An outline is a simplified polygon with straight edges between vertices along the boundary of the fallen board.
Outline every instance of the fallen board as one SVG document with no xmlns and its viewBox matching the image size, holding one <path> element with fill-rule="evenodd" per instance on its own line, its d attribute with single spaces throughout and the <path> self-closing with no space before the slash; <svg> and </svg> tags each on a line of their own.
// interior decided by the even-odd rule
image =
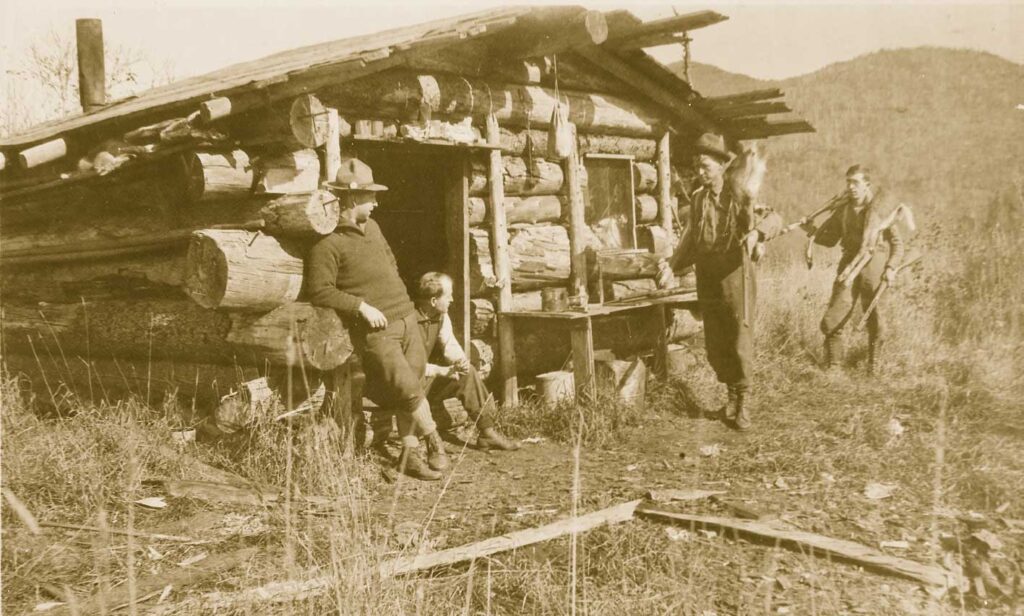
<svg viewBox="0 0 1024 616">
<path fill-rule="evenodd" d="M 932 586 L 944 587 L 957 586 L 957 576 L 943 567 L 923 564 L 905 559 L 888 556 L 872 548 L 850 541 L 838 539 L 804 531 L 783 529 L 759 522 L 723 517 L 692 515 L 660 510 L 649 507 L 637 508 L 637 514 L 658 520 L 682 523 L 722 531 L 734 531 L 746 537 L 770 541 L 774 544 L 806 553 L 809 547 L 811 554 L 853 563 L 868 569 L 884 572 Z"/>
<path fill-rule="evenodd" d="M 564 519 L 547 525 L 515 532 L 447 550 L 410 557 L 403 557 L 384 562 L 378 568 L 382 579 L 466 561 L 589 530 L 602 525 L 619 523 L 633 519 L 635 511 L 642 501 L 634 500 L 576 517 Z M 252 612 L 257 603 L 282 603 L 302 600 L 330 592 L 335 587 L 330 575 L 298 580 L 271 582 L 261 586 L 233 592 L 212 592 L 155 610 L 151 614 L 163 614 L 236 609 L 243 605 Z"/>
</svg>

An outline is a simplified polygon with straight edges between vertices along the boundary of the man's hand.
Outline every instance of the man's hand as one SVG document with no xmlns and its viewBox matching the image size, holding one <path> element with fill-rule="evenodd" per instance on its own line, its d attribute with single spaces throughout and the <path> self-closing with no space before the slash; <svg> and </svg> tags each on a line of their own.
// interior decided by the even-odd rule
<svg viewBox="0 0 1024 616">
<path fill-rule="evenodd" d="M 655 279 L 657 288 L 662 289 L 672 288 L 675 283 L 675 276 L 673 271 L 665 258 L 658 261 L 658 271 Z"/>
<path fill-rule="evenodd" d="M 468 360 L 464 359 L 449 366 L 446 376 L 449 378 L 455 379 L 468 373 L 470 366 Z"/>
<path fill-rule="evenodd" d="M 371 329 L 376 330 L 384 329 L 388 326 L 388 322 L 384 314 L 379 310 L 363 301 L 358 308 L 359 313 L 362 318 L 368 325 Z"/>
<path fill-rule="evenodd" d="M 897 269 L 891 266 L 887 266 L 884 271 L 883 278 L 887 285 L 891 287 L 895 284 L 897 277 Z"/>
<path fill-rule="evenodd" d="M 813 235 L 817 231 L 817 227 L 814 225 L 812 220 L 806 218 L 802 218 L 798 227 L 802 230 L 809 236 Z"/>
</svg>

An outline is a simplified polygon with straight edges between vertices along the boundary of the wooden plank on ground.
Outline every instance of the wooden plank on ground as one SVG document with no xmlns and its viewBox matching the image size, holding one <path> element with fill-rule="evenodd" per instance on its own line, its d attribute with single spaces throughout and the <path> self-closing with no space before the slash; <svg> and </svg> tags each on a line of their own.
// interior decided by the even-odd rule
<svg viewBox="0 0 1024 616">
<path fill-rule="evenodd" d="M 760 522 L 730 518 L 684 514 L 647 507 L 637 508 L 637 513 L 650 518 L 712 529 L 720 531 L 734 531 L 748 538 L 766 540 L 786 548 L 860 565 L 865 568 L 917 581 L 930 586 L 947 587 L 957 585 L 956 575 L 941 566 L 923 564 L 906 559 L 889 556 L 873 548 L 854 542 L 803 531 L 782 529 Z"/>
<path fill-rule="evenodd" d="M 727 493 L 723 491 L 718 491 L 694 489 L 665 489 L 663 490 L 649 490 L 646 495 L 649 500 L 660 503 L 665 503 L 686 501 L 701 500 L 707 498 L 712 498 L 718 495 Z"/>
<path fill-rule="evenodd" d="M 589 530 L 603 525 L 624 522 L 633 519 L 635 511 L 642 501 L 633 500 L 573 518 L 568 518 L 543 526 L 527 529 L 442 551 L 386 561 L 379 566 L 381 579 L 427 570 L 435 567 L 455 564 Z M 328 575 L 299 580 L 289 580 L 268 583 L 262 586 L 231 592 L 214 592 L 191 598 L 152 613 L 165 614 L 235 609 L 245 605 L 251 612 L 257 603 L 281 603 L 307 599 L 330 592 L 334 586 L 332 577 Z"/>
<path fill-rule="evenodd" d="M 620 504 L 573 518 L 568 518 L 546 525 L 514 532 L 474 543 L 437 552 L 395 559 L 382 564 L 379 570 L 382 578 L 406 574 L 484 557 L 493 554 L 507 551 L 577 533 L 584 532 L 603 525 L 624 522 L 633 519 L 635 510 L 642 501 L 636 500 Z"/>
</svg>

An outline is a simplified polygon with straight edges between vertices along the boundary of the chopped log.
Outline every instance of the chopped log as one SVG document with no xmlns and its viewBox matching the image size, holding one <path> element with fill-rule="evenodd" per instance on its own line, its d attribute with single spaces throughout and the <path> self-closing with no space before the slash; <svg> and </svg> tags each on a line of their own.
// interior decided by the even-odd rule
<svg viewBox="0 0 1024 616">
<path fill-rule="evenodd" d="M 530 164 L 522 158 L 514 157 L 505 157 L 502 161 L 502 177 L 505 196 L 514 195 L 550 195 L 557 194 L 562 190 L 563 180 L 562 170 L 557 164 L 538 158 L 532 160 Z M 470 194 L 474 196 L 484 196 L 488 194 L 486 189 L 489 184 L 486 168 L 477 167 L 473 168 L 473 178 L 470 183 Z"/>
<path fill-rule="evenodd" d="M 471 306 L 471 332 L 474 337 L 494 337 L 495 310 L 494 304 L 490 300 L 479 298 L 474 298 L 470 300 Z"/>
<path fill-rule="evenodd" d="M 507 197 L 504 201 L 504 210 L 507 224 L 533 224 L 545 222 L 556 222 L 561 219 L 565 198 L 555 195 L 525 197 Z M 487 214 L 490 210 L 489 200 L 473 196 L 469 201 L 470 212 L 469 221 L 470 225 L 481 225 L 487 218 Z"/>
<path fill-rule="evenodd" d="M 230 314 L 203 308 L 185 299 L 140 300 L 136 299 L 32 306 L 3 304 L 2 332 L 9 348 L 26 352 L 53 347 L 68 353 L 104 359 L 108 357 L 182 361 L 251 366 L 295 364 L 318 370 L 327 370 L 343 363 L 352 352 L 347 330 L 335 312 L 303 303 L 286 304 L 266 314 Z"/>
<path fill-rule="evenodd" d="M 581 154 L 615 154 L 632 156 L 638 160 L 653 160 L 656 155 L 657 144 L 653 139 L 597 134 L 579 134 L 577 138 Z M 529 151 L 537 153 L 547 152 L 548 132 L 540 130 L 514 130 L 502 127 L 500 142 L 503 152 L 518 156 L 526 156 Z"/>
<path fill-rule="evenodd" d="M 225 97 L 219 97 L 200 103 L 199 108 L 200 117 L 205 124 L 228 116 L 232 113 L 232 103 L 230 99 Z"/>
<path fill-rule="evenodd" d="M 537 226 L 513 230 L 509 246 L 510 263 L 512 268 L 512 287 L 514 291 L 529 290 L 566 284 L 569 274 L 568 234 L 563 226 Z M 496 279 L 489 250 L 488 232 L 473 227 L 470 231 L 470 265 L 471 288 L 473 293 L 484 293 Z"/>
<path fill-rule="evenodd" d="M 637 508 L 641 501 L 637 500 L 623 503 L 593 512 L 566 519 L 539 527 L 510 533 L 471 544 L 428 554 L 400 558 L 384 563 L 380 567 L 380 573 L 383 578 L 396 576 L 479 558 L 572 534 L 584 532 L 603 525 L 625 522 L 632 519 Z"/>
<path fill-rule="evenodd" d="M 291 104 L 289 112 L 289 123 L 293 137 L 302 147 L 309 148 L 320 147 L 326 143 L 328 136 L 328 120 L 329 113 L 322 103 L 313 94 L 303 94 L 296 97 Z"/>
<path fill-rule="evenodd" d="M 518 59 L 527 58 L 537 58 L 570 51 L 574 48 L 582 46 L 599 45 L 608 38 L 608 26 L 603 13 L 596 10 L 581 11 L 573 7 L 552 7 L 548 9 L 541 9 L 541 13 L 536 16 L 529 14 L 522 16 L 508 32 L 502 33 L 492 44 L 492 57 L 500 59 L 511 56 Z"/>
<path fill-rule="evenodd" d="M 29 353 L 5 353 L 4 362 L 9 374 L 17 378 L 19 384 L 35 393 L 36 403 L 62 410 L 69 410 L 80 404 L 77 400 L 115 403 L 120 400 L 135 397 L 152 404 L 171 396 L 176 397 L 182 408 L 214 409 L 221 397 L 230 393 L 238 384 L 259 377 L 257 367 L 128 358 L 106 359 L 60 352 L 55 346 L 49 345 Z"/>
<path fill-rule="evenodd" d="M 402 120 L 414 120 L 422 106 L 432 113 L 460 117 L 470 116 L 482 122 L 488 113 L 493 113 L 501 125 L 549 127 L 555 102 L 555 90 L 538 86 L 511 84 L 495 86 L 481 80 L 446 74 L 427 75 L 397 70 L 372 76 L 349 83 L 335 92 L 336 98 L 332 102 L 343 108 L 372 109 Z M 654 134 L 666 121 L 643 106 L 619 97 L 567 90 L 560 90 L 562 104 L 568 107 L 569 119 L 583 132 L 645 137 Z"/>
<path fill-rule="evenodd" d="M 481 225 L 487 221 L 488 206 L 484 197 L 472 197 L 467 200 L 467 214 L 466 212 L 467 223 L 471 226 L 477 226 Z"/>
<path fill-rule="evenodd" d="M 190 202 L 195 202 L 244 197 L 251 193 L 253 185 L 253 175 L 248 154 L 240 149 L 229 152 L 198 152 L 184 157 L 183 161 L 187 183 L 185 193 Z"/>
<path fill-rule="evenodd" d="M 636 218 L 638 223 L 649 223 L 657 221 L 659 210 L 657 198 L 652 195 L 642 195 L 636 195 L 635 206 L 636 204 Z"/>
<path fill-rule="evenodd" d="M 652 164 L 645 162 L 634 162 L 633 166 L 634 188 L 634 193 L 653 193 L 658 183 L 658 169 Z"/>
<path fill-rule="evenodd" d="M 598 265 L 600 267 L 601 277 L 605 280 L 625 280 L 641 278 L 652 278 L 657 275 L 659 256 L 642 250 L 615 250 L 613 251 L 590 251 L 588 263 L 592 276 L 596 278 Z"/>
<path fill-rule="evenodd" d="M 63 138 L 59 138 L 22 150 L 19 154 L 19 160 L 20 164 L 23 169 L 29 169 L 63 158 L 67 153 L 67 144 Z"/>
<path fill-rule="evenodd" d="M 297 193 L 281 196 L 271 201 L 261 209 L 260 214 L 267 232 L 276 235 L 301 236 L 319 236 L 331 234 L 339 223 L 340 211 L 338 198 L 324 189 L 308 193 Z"/>
<path fill-rule="evenodd" d="M 5 300 L 56 302 L 71 302 L 103 298 L 181 295 L 180 287 L 184 280 L 187 240 L 182 240 L 180 247 L 177 243 L 155 250 L 149 250 L 118 258 L 87 261 L 77 257 L 49 264 L 45 267 L 25 267 L 17 266 L 4 257 L 0 275 L 0 285 L 3 289 Z"/>
<path fill-rule="evenodd" d="M 262 315 L 231 313 L 231 328 L 226 337 L 227 342 L 245 349 L 258 349 L 260 355 L 272 364 L 298 366 L 324 371 L 335 368 L 347 361 L 353 349 L 348 332 L 335 310 L 310 305 L 305 303 L 288 303 Z"/>
<path fill-rule="evenodd" d="M 487 379 L 493 367 L 495 354 L 493 348 L 493 339 L 484 340 L 475 338 L 471 340 L 469 347 L 469 355 L 471 363 L 476 369 L 482 379 Z"/>
<path fill-rule="evenodd" d="M 645 517 L 676 523 L 682 522 L 694 527 L 710 528 L 723 532 L 726 536 L 737 534 L 760 540 L 805 554 L 810 553 L 818 556 L 851 563 L 873 570 L 923 583 L 927 585 L 946 588 L 958 586 L 958 576 L 945 568 L 935 565 L 926 565 L 905 559 L 892 557 L 862 544 L 798 530 L 783 529 L 769 524 L 746 520 L 711 516 L 692 515 L 659 510 L 646 506 L 637 507 L 636 512 Z"/>
<path fill-rule="evenodd" d="M 282 194 L 301 192 L 311 192 L 319 189 L 320 175 L 320 161 L 314 150 L 300 150 L 280 155 L 263 156 L 254 161 L 255 183 L 254 181 L 255 193 Z"/>
<path fill-rule="evenodd" d="M 296 300 L 301 289 L 303 272 L 303 254 L 295 247 L 286 247 L 276 239 L 257 232 L 204 230 L 194 232 L 188 249 L 184 286 L 187 294 L 202 307 L 256 311 L 265 311 Z"/>
<path fill-rule="evenodd" d="M 637 247 L 666 258 L 670 257 L 674 250 L 675 246 L 669 235 L 661 226 L 654 224 L 639 226 L 637 229 Z"/>
</svg>

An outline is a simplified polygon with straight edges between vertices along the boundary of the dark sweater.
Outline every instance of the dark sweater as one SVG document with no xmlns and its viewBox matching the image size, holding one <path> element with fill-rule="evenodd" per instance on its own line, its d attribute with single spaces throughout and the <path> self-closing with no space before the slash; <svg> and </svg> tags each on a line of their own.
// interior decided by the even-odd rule
<svg viewBox="0 0 1024 616">
<path fill-rule="evenodd" d="M 364 302 L 380 310 L 389 321 L 401 320 L 415 309 L 400 275 L 395 258 L 377 223 L 371 219 L 367 221 L 363 230 L 348 222 L 342 222 L 333 233 L 317 242 L 309 254 L 307 266 L 307 287 L 308 299 L 313 305 L 334 308 L 341 316 L 351 319 L 357 318 L 359 305 Z"/>
</svg>

